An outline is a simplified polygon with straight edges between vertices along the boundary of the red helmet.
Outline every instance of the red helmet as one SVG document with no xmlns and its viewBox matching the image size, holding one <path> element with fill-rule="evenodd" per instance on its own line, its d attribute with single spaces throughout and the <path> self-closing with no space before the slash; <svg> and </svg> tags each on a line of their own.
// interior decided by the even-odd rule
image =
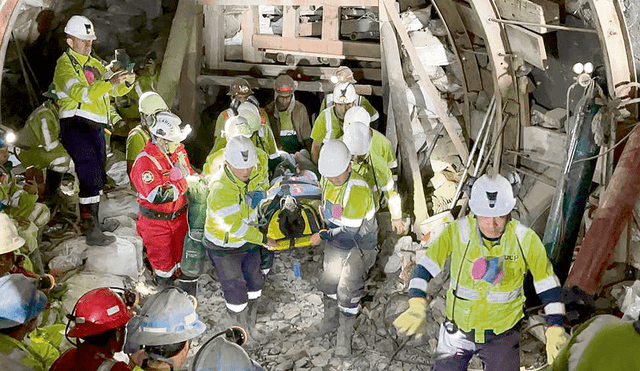
<svg viewBox="0 0 640 371">
<path fill-rule="evenodd" d="M 112 329 L 115 329 L 125 325 L 133 316 L 132 312 L 127 306 L 120 296 L 106 287 L 102 287 L 90 291 L 81 296 L 76 304 L 72 318 L 74 325 L 68 333 L 70 337 L 84 338 L 96 335 Z"/>
</svg>

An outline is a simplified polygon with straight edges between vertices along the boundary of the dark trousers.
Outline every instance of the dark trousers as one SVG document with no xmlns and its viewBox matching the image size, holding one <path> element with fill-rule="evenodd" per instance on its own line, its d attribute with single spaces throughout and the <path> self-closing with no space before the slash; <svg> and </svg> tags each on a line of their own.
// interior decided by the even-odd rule
<svg viewBox="0 0 640 371">
<path fill-rule="evenodd" d="M 97 123 L 81 117 L 76 116 L 69 118 L 64 118 L 60 119 L 61 132 L 61 140 L 63 145 L 75 163 L 75 167 L 79 182 L 79 193 L 80 203 L 94 203 L 100 201 L 88 202 L 90 201 L 83 202 L 83 199 L 99 196 L 104 184 L 106 177 L 104 166 L 106 161 L 106 150 L 102 124 Z"/>
</svg>

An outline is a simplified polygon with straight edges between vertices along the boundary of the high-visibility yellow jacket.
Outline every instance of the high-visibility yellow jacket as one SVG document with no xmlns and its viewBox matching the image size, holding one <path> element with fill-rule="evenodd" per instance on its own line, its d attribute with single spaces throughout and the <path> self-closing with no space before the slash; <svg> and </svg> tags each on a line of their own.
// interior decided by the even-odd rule
<svg viewBox="0 0 640 371">
<path fill-rule="evenodd" d="M 253 178 L 263 176 L 255 169 L 251 172 L 249 183 L 245 183 L 233 174 L 226 164 L 212 177 L 209 187 L 209 194 L 207 200 L 207 211 L 204 236 L 210 242 L 218 247 L 231 249 L 241 247 L 247 243 L 262 245 L 266 240 L 264 235 L 255 225 L 257 219 L 258 209 L 251 208 L 248 203 L 249 192 L 257 190 Z"/>
<path fill-rule="evenodd" d="M 394 168 L 398 166 L 397 160 L 393 149 L 390 140 L 385 136 L 381 133 L 374 129 L 370 129 L 372 130 L 372 138 L 371 147 L 369 151 L 376 154 L 386 161 L 386 163 L 389 168 Z"/>
<path fill-rule="evenodd" d="M 129 133 L 127 137 L 126 144 L 126 160 L 133 162 L 142 151 L 146 145 L 151 136 L 147 129 L 141 125 L 136 125 Z"/>
<path fill-rule="evenodd" d="M 356 101 L 356 105 L 361 106 L 365 108 L 369 114 L 372 122 L 379 118 L 379 114 L 366 97 L 359 95 Z M 333 93 L 328 93 L 325 97 L 321 103 L 320 110 L 321 112 L 326 108 L 334 105 L 333 97 Z"/>
<path fill-rule="evenodd" d="M 365 156 L 363 160 L 359 162 L 351 161 L 352 170 L 356 172 L 365 179 L 371 190 L 376 211 L 380 208 L 380 197 L 384 195 L 387 199 L 392 220 L 397 220 L 402 218 L 401 200 L 394 183 L 392 174 L 390 169 L 383 159 L 376 154 L 369 151 Z"/>
<path fill-rule="evenodd" d="M 114 86 L 104 79 L 107 71 L 103 63 L 94 57 L 82 55 L 68 48 L 58 60 L 54 74 L 54 85 L 58 101 L 60 119 L 76 116 L 83 117 L 94 122 L 105 124 L 112 122 L 110 118 L 110 96 L 121 96 L 132 90 L 123 83 Z"/>
<path fill-rule="evenodd" d="M 7 335 L 0 334 L 0 353 L 2 353 L 10 359 L 17 361 L 37 371 L 48 371 L 53 362 L 60 356 L 59 350 L 47 342 L 30 344 L 30 339 L 25 340 L 26 344 Z"/>
<path fill-rule="evenodd" d="M 532 274 L 536 292 L 544 304 L 548 323 L 564 316 L 564 306 L 561 302 L 561 294 L 559 281 L 548 258 L 543 244 L 533 230 L 512 219 L 506 224 L 505 231 L 495 245 L 491 246 L 486 239 L 482 238 L 473 214 L 449 224 L 428 248 L 425 255 L 420 259 L 410 282 L 409 297 L 426 297 L 427 281 L 441 272 L 447 259 L 451 259 L 450 284 L 447 294 L 446 313 L 448 319 L 453 321 L 462 331 L 475 333 L 475 343 L 485 343 L 485 331 L 492 331 L 497 335 L 510 329 L 524 316 L 523 309 L 525 298 L 523 287 L 525 275 L 528 269 Z M 473 279 L 472 268 L 477 259 L 498 257 L 503 265 L 504 275 L 500 281 L 492 284 L 482 279 Z"/>
<path fill-rule="evenodd" d="M 251 138 L 256 148 L 260 148 L 267 154 L 269 159 L 272 160 L 279 157 L 277 153 L 277 147 L 276 140 L 270 125 L 268 116 L 266 112 L 263 108 L 260 108 L 261 123 L 258 131 L 254 132 Z M 222 133 L 226 120 L 234 114 L 232 109 L 228 108 L 218 116 L 214 133 L 215 140 L 214 145 L 210 152 L 211 153 L 225 147 L 227 140 Z"/>
<path fill-rule="evenodd" d="M 313 125 L 310 137 L 315 141 L 322 143 L 324 143 L 332 139 L 340 138 L 343 134 L 343 122 L 336 116 L 333 105 L 320 112 Z"/>
<path fill-rule="evenodd" d="M 324 176 L 321 180 L 322 196 L 322 217 L 328 229 L 328 235 L 325 239 L 338 247 L 346 249 L 357 247 L 364 249 L 370 249 L 375 248 L 378 228 L 375 216 L 375 207 L 370 188 L 366 181 L 357 172 L 351 171 L 349 178 L 341 186 L 336 186 Z"/>
</svg>

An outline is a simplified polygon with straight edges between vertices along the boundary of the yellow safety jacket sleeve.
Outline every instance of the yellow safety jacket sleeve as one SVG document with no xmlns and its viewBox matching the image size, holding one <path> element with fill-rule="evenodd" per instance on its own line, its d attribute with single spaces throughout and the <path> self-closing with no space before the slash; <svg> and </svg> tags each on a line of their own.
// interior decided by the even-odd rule
<svg viewBox="0 0 640 371">
<path fill-rule="evenodd" d="M 230 116 L 232 112 L 230 108 L 229 108 L 219 114 L 216 120 L 216 124 L 214 130 L 213 137 L 216 139 L 222 137 L 221 133 L 224 129 L 226 121 Z"/>
<path fill-rule="evenodd" d="M 269 124 L 267 118 L 267 123 L 262 123 L 260 128 L 257 133 L 253 133 L 252 140 L 257 149 L 262 149 L 268 155 L 269 159 L 274 159 L 279 157 L 277 150 L 277 146 L 273 132 Z M 266 112 L 265 115 L 266 118 Z"/>
<path fill-rule="evenodd" d="M 143 128 L 139 125 L 131 130 L 128 135 L 126 143 L 126 161 L 134 161 L 140 153 L 144 148 L 150 138 L 150 134 Z"/>
<path fill-rule="evenodd" d="M 359 96 L 359 100 L 358 104 L 366 109 L 370 116 L 371 123 L 379 118 L 379 114 L 378 112 L 372 105 L 367 98 L 363 96 Z"/>
<path fill-rule="evenodd" d="M 387 200 L 392 220 L 397 220 L 402 218 L 401 198 L 395 187 L 395 183 L 390 169 L 387 165 L 385 160 L 376 154 L 370 151 L 366 156 L 363 162 L 351 162 L 352 169 L 365 179 L 371 190 L 376 211 L 380 208 L 380 199 L 383 195 Z"/>
<path fill-rule="evenodd" d="M 397 167 L 398 165 L 390 140 L 385 136 L 381 133 L 374 129 L 372 129 L 372 140 L 370 152 L 377 154 L 379 156 L 385 160 L 388 167 L 393 168 Z"/>
<path fill-rule="evenodd" d="M 45 344 L 40 344 L 34 348 L 32 343 L 28 345 L 18 340 L 3 334 L 0 334 L 0 353 L 10 354 L 10 358 L 16 359 L 17 357 L 21 363 L 32 368 L 37 371 L 48 371 L 50 367 L 53 363 L 60 355 L 59 351 L 52 345 L 45 346 Z"/>
<path fill-rule="evenodd" d="M 58 114 L 58 110 L 53 102 L 47 101 L 33 111 L 28 118 L 20 134 L 21 141 L 31 148 L 41 147 L 48 152 L 60 145 L 59 140 L 60 131 Z"/>
<path fill-rule="evenodd" d="M 110 104 L 109 107 L 109 121 L 112 126 L 115 126 L 119 121 L 123 120 L 121 116 L 118 112 L 114 104 Z"/>
<path fill-rule="evenodd" d="M 320 112 L 314 123 L 310 137 L 315 141 L 322 143 L 324 143 L 332 139 L 337 139 L 343 135 L 342 128 L 342 122 L 337 117 L 334 112 L 333 105 Z"/>
<path fill-rule="evenodd" d="M 262 245 L 264 241 L 264 235 L 254 224 L 257 219 L 257 209 L 251 209 L 246 201 L 246 193 L 254 190 L 235 176 L 227 166 L 223 166 L 210 183 L 205 224 L 205 238 L 217 246 L 224 248 L 238 248 L 247 243 Z M 252 172 L 251 179 L 257 175 Z"/>
</svg>

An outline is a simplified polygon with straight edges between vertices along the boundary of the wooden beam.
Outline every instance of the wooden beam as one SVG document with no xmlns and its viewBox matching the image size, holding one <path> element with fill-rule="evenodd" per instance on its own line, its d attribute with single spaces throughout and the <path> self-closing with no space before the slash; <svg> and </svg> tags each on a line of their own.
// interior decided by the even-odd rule
<svg viewBox="0 0 640 371">
<path fill-rule="evenodd" d="M 322 41 L 336 41 L 339 39 L 340 19 L 340 14 L 338 6 L 331 6 L 323 5 L 322 31 L 321 36 Z"/>
<path fill-rule="evenodd" d="M 546 52 L 543 36 L 542 36 L 523 27 L 511 25 L 505 25 L 505 30 L 508 38 L 511 51 L 520 56 L 526 61 L 538 68 L 544 71 L 549 69 L 549 63 Z"/>
<path fill-rule="evenodd" d="M 203 19 L 202 6 L 196 3 L 195 9 L 195 13 L 192 19 L 191 30 L 187 49 L 183 64 L 179 87 L 180 91 L 179 98 L 179 115 L 184 122 L 191 123 L 195 130 L 199 125 L 198 93 L 197 78 L 200 71 L 200 61 L 202 41 Z"/>
<path fill-rule="evenodd" d="M 257 46 L 253 45 L 253 36 L 259 33 L 259 12 L 257 6 L 250 6 L 249 9 L 242 13 L 241 18 L 241 25 L 243 33 L 242 49 L 243 53 L 243 60 L 249 62 L 262 62 L 262 54 L 257 50 Z"/>
<path fill-rule="evenodd" d="M 283 9 L 282 37 L 286 37 L 289 38 L 293 37 L 297 37 L 298 33 L 298 27 L 299 21 L 297 9 L 291 6 L 284 6 Z"/>
<path fill-rule="evenodd" d="M 427 93 L 431 98 L 435 108 L 436 114 L 444 124 L 445 128 L 462 160 L 462 163 L 466 163 L 469 155 L 468 150 L 454 129 L 456 125 L 448 112 L 447 104 L 439 99 L 440 94 L 429 78 L 420 60 L 417 52 L 401 20 L 393 2 L 390 0 L 383 0 L 387 12 L 394 25 L 396 30 L 402 41 L 413 65 L 419 77 L 418 82 L 423 91 Z"/>
<path fill-rule="evenodd" d="M 221 6 L 214 6 L 208 5 L 203 7 L 204 17 L 203 41 L 205 60 L 205 65 L 211 69 L 216 69 L 224 59 L 225 48 L 224 41 L 225 36 L 224 23 L 224 13 Z"/>
<path fill-rule="evenodd" d="M 335 0 L 326 0 L 322 1 L 314 0 L 270 0 L 268 4 L 276 6 L 292 6 L 296 5 L 305 6 L 312 6 L 316 7 L 320 5 L 326 6 L 347 7 L 378 7 L 378 0 L 349 0 L 345 1 Z M 202 5 L 213 5 L 236 6 L 240 4 L 247 6 L 255 6 L 267 4 L 264 0 L 244 0 L 240 1 L 236 0 L 199 0 Z"/>
<path fill-rule="evenodd" d="M 560 16 L 560 9 L 559 5 L 553 2 L 546 0 L 495 0 L 494 2 L 498 10 L 499 15 L 504 19 L 543 24 L 559 24 Z M 555 30 L 542 27 L 526 26 L 529 30 L 539 33 L 547 33 Z"/>
<path fill-rule="evenodd" d="M 343 55 L 347 57 L 352 56 L 356 57 L 359 56 L 373 58 L 380 58 L 380 49 L 379 44 L 375 43 L 346 41 L 326 41 L 314 38 L 288 38 L 271 35 L 257 34 L 253 36 L 253 46 L 257 48 L 282 50 L 285 51 L 291 51 L 293 55 L 297 52 L 328 54 L 333 55 Z"/>
<path fill-rule="evenodd" d="M 241 62 L 224 61 L 220 64 L 219 69 L 223 70 L 240 71 L 247 72 L 253 69 L 257 69 L 262 75 L 269 76 L 277 76 L 295 68 L 298 73 L 302 75 L 318 77 L 325 80 L 329 80 L 335 73 L 336 67 L 314 66 L 292 66 L 272 64 L 256 64 Z M 361 68 L 363 69 L 354 68 L 353 71 L 358 80 L 362 80 L 381 81 L 382 78 L 380 69 L 372 68 Z"/>
</svg>

